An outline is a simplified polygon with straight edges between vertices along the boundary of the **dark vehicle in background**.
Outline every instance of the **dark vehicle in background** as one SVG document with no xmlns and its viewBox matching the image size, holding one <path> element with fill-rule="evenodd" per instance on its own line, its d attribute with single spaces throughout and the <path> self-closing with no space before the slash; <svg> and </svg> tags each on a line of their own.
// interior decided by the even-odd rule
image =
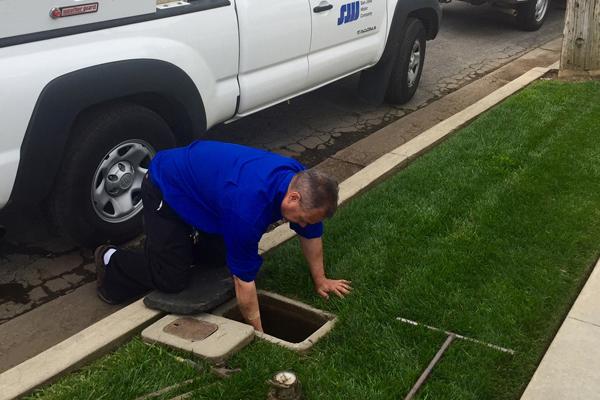
<svg viewBox="0 0 600 400">
<path fill-rule="evenodd" d="M 513 15 L 516 19 L 517 26 L 521 29 L 528 31 L 534 31 L 539 29 L 543 24 L 547 16 L 550 0 L 459 0 L 467 2 L 473 5 L 478 5 L 489 4 Z M 449 3 L 453 0 L 440 0 L 441 3 Z"/>
</svg>

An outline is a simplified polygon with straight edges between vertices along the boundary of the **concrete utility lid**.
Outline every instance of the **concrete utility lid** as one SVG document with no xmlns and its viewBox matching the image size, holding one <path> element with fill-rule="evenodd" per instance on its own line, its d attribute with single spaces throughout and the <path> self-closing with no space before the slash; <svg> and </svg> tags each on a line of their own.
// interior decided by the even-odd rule
<svg viewBox="0 0 600 400">
<path fill-rule="evenodd" d="M 185 317 L 174 315 L 168 315 L 147 328 L 142 333 L 142 339 L 147 342 L 164 344 L 171 347 L 193 353 L 214 363 L 221 362 L 251 342 L 254 336 L 254 329 L 249 325 L 221 317 L 209 314 L 200 314 L 196 316 Z"/>
<path fill-rule="evenodd" d="M 204 266 L 195 267 L 191 283 L 184 291 L 174 294 L 165 293 L 157 291 L 152 292 L 144 298 L 144 303 L 147 307 L 169 313 L 187 315 L 197 314 L 214 308 L 234 297 L 234 288 L 233 283 L 229 269 L 225 266 L 212 267 Z"/>
</svg>

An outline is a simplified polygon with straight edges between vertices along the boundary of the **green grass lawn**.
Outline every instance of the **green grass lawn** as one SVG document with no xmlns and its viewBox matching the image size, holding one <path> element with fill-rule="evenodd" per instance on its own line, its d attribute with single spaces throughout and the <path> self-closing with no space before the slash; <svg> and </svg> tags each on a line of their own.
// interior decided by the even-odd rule
<svg viewBox="0 0 600 400">
<path fill-rule="evenodd" d="M 307 355 L 301 356 L 258 340 L 233 357 L 228 364 L 243 370 L 225 382 L 174 361 L 164 348 L 144 346 L 138 338 L 90 366 L 31 396 L 46 399 L 131 399 L 194 376 L 199 379 L 189 387 L 162 397 L 166 399 L 196 387 L 194 399 L 266 399 L 266 380 L 277 370 L 292 369 L 300 376 L 307 399 L 402 399 L 446 338 L 444 334 L 397 322 L 398 315 L 516 350 L 515 356 L 465 341 L 455 341 L 419 394 L 418 399 L 518 399 L 589 273 L 600 251 L 600 82 L 569 84 L 550 81 L 537 83 L 487 113 L 399 173 L 342 208 L 326 227 L 326 262 L 330 276 L 351 279 L 355 290 L 347 299 L 323 301 L 313 293 L 310 278 L 295 240 L 268 254 L 258 286 L 295 298 L 338 315 L 340 320 L 335 329 Z"/>
</svg>

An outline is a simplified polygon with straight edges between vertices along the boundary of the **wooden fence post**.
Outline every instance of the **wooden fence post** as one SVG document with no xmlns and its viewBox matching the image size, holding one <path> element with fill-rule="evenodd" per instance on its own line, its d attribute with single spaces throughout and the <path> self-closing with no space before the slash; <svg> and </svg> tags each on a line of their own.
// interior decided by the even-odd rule
<svg viewBox="0 0 600 400">
<path fill-rule="evenodd" d="M 590 76 L 600 77 L 600 0 L 567 0 L 567 7 L 565 19 L 564 36 L 561 57 L 559 77 L 585 76 Z"/>
</svg>

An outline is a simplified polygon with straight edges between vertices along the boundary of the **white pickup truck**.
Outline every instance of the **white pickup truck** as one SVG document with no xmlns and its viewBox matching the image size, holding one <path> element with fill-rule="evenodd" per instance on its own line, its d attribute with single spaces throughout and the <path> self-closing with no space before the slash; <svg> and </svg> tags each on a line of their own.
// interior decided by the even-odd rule
<svg viewBox="0 0 600 400">
<path fill-rule="evenodd" d="M 240 118 L 362 70 L 359 91 L 372 102 L 407 102 L 416 91 L 424 61 L 426 41 L 437 36 L 441 15 L 438 0 L 180 0 L 0 0 L 0 161 L 0 209 L 10 202 L 47 206 L 55 222 L 74 239 L 89 246 L 109 239 L 117 243 L 139 232 L 141 224 L 140 184 L 151 158 L 160 149 L 188 143 L 216 124 Z"/>
</svg>

